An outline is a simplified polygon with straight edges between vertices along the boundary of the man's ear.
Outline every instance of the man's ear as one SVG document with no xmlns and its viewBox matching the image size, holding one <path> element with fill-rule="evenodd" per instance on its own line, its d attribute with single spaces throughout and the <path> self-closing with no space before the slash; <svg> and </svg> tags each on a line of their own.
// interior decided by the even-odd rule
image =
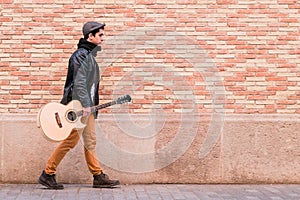
<svg viewBox="0 0 300 200">
<path fill-rule="evenodd" d="M 94 37 L 92 33 L 89 33 L 88 38 L 90 38 Z"/>
<path fill-rule="evenodd" d="M 87 41 L 91 42 L 92 41 L 92 37 L 94 37 L 92 33 L 89 33 L 87 40 Z"/>
</svg>

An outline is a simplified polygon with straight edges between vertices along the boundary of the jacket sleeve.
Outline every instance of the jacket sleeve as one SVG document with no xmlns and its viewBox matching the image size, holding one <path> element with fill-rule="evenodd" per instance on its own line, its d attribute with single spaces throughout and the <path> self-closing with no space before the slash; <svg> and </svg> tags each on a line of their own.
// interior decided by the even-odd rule
<svg viewBox="0 0 300 200">
<path fill-rule="evenodd" d="M 90 96 L 88 90 L 88 82 L 87 78 L 88 68 L 88 58 L 87 54 L 79 54 L 74 61 L 74 78 L 73 76 L 74 84 L 74 92 L 76 96 L 81 103 L 83 107 L 90 107 L 91 105 L 91 101 Z"/>
</svg>

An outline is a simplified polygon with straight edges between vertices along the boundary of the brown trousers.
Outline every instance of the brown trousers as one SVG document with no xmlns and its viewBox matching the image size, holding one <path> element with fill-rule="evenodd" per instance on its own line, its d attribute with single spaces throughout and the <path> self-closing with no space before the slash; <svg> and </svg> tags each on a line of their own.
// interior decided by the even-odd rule
<svg viewBox="0 0 300 200">
<path fill-rule="evenodd" d="M 82 122 L 83 121 L 85 122 L 86 126 L 83 130 L 79 131 L 75 129 L 72 131 L 68 137 L 60 143 L 52 153 L 46 164 L 46 168 L 45 171 L 46 173 L 51 175 L 56 173 L 57 168 L 59 164 L 64 157 L 69 151 L 70 150 L 75 147 L 80 139 L 80 135 L 82 134 L 83 141 L 84 145 L 84 153 L 86 162 L 89 170 L 93 175 L 97 175 L 101 173 L 102 171 L 96 155 L 96 141 L 95 122 L 94 115 L 90 115 L 90 116 L 83 118 Z"/>
</svg>

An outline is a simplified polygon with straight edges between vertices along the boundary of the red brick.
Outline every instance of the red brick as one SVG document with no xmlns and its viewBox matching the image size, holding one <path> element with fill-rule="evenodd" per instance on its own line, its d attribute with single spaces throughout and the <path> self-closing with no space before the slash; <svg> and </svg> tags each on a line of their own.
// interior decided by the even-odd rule
<svg viewBox="0 0 300 200">
<path fill-rule="evenodd" d="M 45 86 L 51 85 L 51 82 L 43 81 L 31 81 L 30 84 L 34 86 L 36 85 Z"/>
<path fill-rule="evenodd" d="M 0 0 L 0 3 L 3 4 L 9 4 L 13 3 L 13 0 Z"/>
<path fill-rule="evenodd" d="M 38 85 L 33 86 L 31 85 L 24 85 L 20 86 L 21 88 L 21 90 L 31 90 L 29 91 L 37 90 L 41 90 L 42 87 Z"/>
<path fill-rule="evenodd" d="M 147 5 L 151 4 L 155 4 L 156 2 L 156 0 L 136 0 L 135 3 L 138 4 Z"/>
<path fill-rule="evenodd" d="M 299 0 L 278 0 L 276 1 L 280 4 L 297 4 L 297 1 Z"/>
<path fill-rule="evenodd" d="M 280 104 L 287 105 L 293 105 L 297 104 L 297 101 L 293 100 L 278 100 L 277 102 L 280 106 Z"/>
<path fill-rule="evenodd" d="M 241 91 L 246 90 L 246 87 L 242 86 L 229 86 L 231 87 L 227 87 L 228 91 Z"/>
<path fill-rule="evenodd" d="M 30 91 L 28 90 L 12 90 L 11 89 L 10 94 L 15 95 L 26 95 L 30 94 Z"/>
<path fill-rule="evenodd" d="M 12 21 L 13 18 L 11 17 L 0 17 L 0 22 L 8 22 Z"/>
<path fill-rule="evenodd" d="M 288 96 L 288 98 L 286 99 L 291 100 L 300 100 L 300 95 L 294 95 L 292 96 Z"/>
<path fill-rule="evenodd" d="M 219 4 L 237 4 L 238 0 L 216 0 L 216 3 Z"/>
<path fill-rule="evenodd" d="M 267 86 L 267 91 L 287 91 L 287 87 L 285 86 L 269 86 L 268 88 Z"/>
<path fill-rule="evenodd" d="M 267 98 L 267 96 L 257 95 L 248 95 L 247 98 L 249 100 L 266 100 Z"/>
<path fill-rule="evenodd" d="M 287 79 L 287 77 L 277 77 L 273 76 L 275 77 L 266 77 L 266 81 L 286 81 Z"/>
<path fill-rule="evenodd" d="M 1 86 L 5 85 L 9 85 L 10 82 L 7 80 L 0 80 L 0 86 L 1 84 L 0 89 L 1 87 Z"/>
</svg>

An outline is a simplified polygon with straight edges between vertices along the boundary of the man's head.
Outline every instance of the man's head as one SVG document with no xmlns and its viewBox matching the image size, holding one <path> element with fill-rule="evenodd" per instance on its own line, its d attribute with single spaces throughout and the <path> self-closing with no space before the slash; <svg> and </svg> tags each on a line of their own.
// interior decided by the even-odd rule
<svg viewBox="0 0 300 200">
<path fill-rule="evenodd" d="M 104 30 L 105 24 L 103 24 L 96 22 L 89 22 L 85 23 L 82 29 L 83 35 L 86 40 L 97 45 L 100 45 L 103 41 Z"/>
</svg>

